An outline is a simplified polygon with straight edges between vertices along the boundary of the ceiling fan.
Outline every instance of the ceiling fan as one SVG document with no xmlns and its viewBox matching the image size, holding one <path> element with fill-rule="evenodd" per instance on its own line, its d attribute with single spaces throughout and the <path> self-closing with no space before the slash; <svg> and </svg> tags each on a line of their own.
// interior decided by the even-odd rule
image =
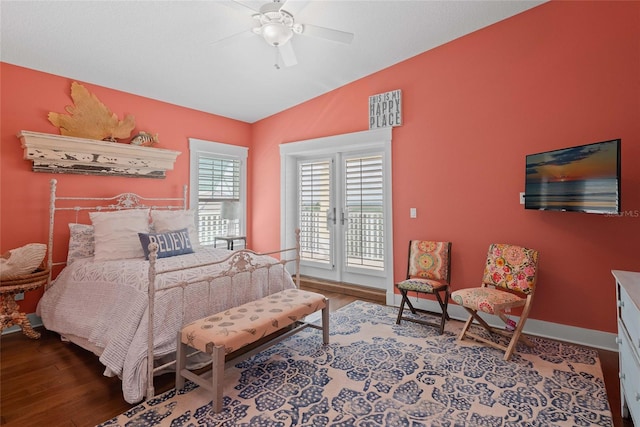
<svg viewBox="0 0 640 427">
<path fill-rule="evenodd" d="M 295 35 L 302 35 L 315 37 L 346 44 L 350 44 L 354 37 L 353 33 L 308 24 L 304 24 L 296 22 L 293 14 L 284 9 L 286 1 L 275 0 L 265 3 L 257 9 L 239 0 L 223 3 L 235 8 L 247 8 L 253 11 L 254 26 L 248 31 L 244 31 L 219 40 L 215 43 L 227 42 L 253 35 L 261 36 L 267 44 L 275 47 L 286 68 L 297 64 L 297 59 L 290 39 Z M 276 57 L 276 68 L 280 68 Z M 299 4 L 304 2 L 295 2 Z"/>
</svg>

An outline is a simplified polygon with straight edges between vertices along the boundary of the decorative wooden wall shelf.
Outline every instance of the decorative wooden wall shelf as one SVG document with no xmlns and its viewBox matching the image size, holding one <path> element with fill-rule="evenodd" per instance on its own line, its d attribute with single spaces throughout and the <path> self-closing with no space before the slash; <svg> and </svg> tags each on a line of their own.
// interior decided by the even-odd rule
<svg viewBox="0 0 640 427">
<path fill-rule="evenodd" d="M 21 142 L 24 149 L 24 159 L 33 161 L 33 171 L 39 172 L 136 177 L 159 178 L 164 178 L 166 170 L 172 170 L 176 159 L 180 152 L 176 151 L 151 147 L 145 147 L 122 143 L 109 142 L 73 137 L 26 131 L 21 131 L 17 135 Z"/>
</svg>

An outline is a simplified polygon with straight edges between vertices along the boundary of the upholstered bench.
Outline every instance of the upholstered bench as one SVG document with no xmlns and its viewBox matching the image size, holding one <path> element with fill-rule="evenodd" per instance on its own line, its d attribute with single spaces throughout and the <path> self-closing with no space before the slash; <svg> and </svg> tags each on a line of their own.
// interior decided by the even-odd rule
<svg viewBox="0 0 640 427">
<path fill-rule="evenodd" d="M 196 321 L 186 325 L 178 334 L 176 362 L 176 390 L 182 389 L 186 378 L 213 393 L 212 402 L 214 412 L 222 411 L 225 355 L 229 354 L 275 332 L 293 325 L 291 329 L 253 351 L 256 351 L 281 340 L 307 327 L 311 327 L 323 330 L 323 344 L 329 344 L 329 301 L 324 295 L 298 289 L 288 289 Z M 208 380 L 186 369 L 186 359 L 189 348 L 210 354 L 212 359 L 212 379 Z M 303 318 L 322 309 L 322 326 L 302 322 Z"/>
</svg>

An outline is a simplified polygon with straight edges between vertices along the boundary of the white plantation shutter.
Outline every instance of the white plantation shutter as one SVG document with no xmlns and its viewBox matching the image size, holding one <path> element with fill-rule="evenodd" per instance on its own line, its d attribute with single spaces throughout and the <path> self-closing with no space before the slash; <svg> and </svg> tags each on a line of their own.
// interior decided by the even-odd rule
<svg viewBox="0 0 640 427">
<path fill-rule="evenodd" d="M 285 143 L 280 145 L 281 161 L 281 181 L 282 207 L 281 228 L 284 242 L 294 243 L 297 234 L 286 231 L 297 220 L 300 229 L 301 253 L 300 271 L 303 275 L 336 282 L 348 283 L 389 290 L 393 290 L 393 234 L 392 223 L 391 148 L 392 136 L 391 127 L 373 130 Z"/>
<path fill-rule="evenodd" d="M 200 220 L 199 237 L 202 244 L 214 243 L 214 237 L 228 234 L 235 235 L 240 235 L 239 221 L 230 221 L 221 217 L 222 202 L 227 201 L 240 202 L 240 160 L 210 157 L 206 156 L 199 156 L 198 163 L 198 211 Z"/>
<path fill-rule="evenodd" d="M 299 167 L 299 182 L 299 224 L 301 231 L 301 260 L 331 263 L 331 236 L 327 221 L 332 220 L 330 200 L 331 178 L 331 160 L 321 160 L 320 161 L 300 162 Z"/>
<path fill-rule="evenodd" d="M 198 163 L 199 175 L 199 192 L 202 196 L 222 200 L 239 200 L 240 196 L 240 161 L 237 159 L 229 159 L 201 156 Z"/>
<path fill-rule="evenodd" d="M 236 235 L 244 235 L 245 211 L 244 207 L 246 187 L 246 162 L 248 151 L 246 147 L 237 146 L 209 141 L 189 139 L 190 155 L 190 205 L 191 209 L 197 208 L 197 226 L 200 243 L 204 245 L 215 244 L 215 237 L 229 234 Z M 222 217 L 223 209 L 223 203 L 228 201 L 234 203 L 240 208 L 231 210 L 239 215 L 238 219 L 230 220 Z"/>
<path fill-rule="evenodd" d="M 360 267 L 378 269 L 384 269 L 384 195 L 383 158 L 381 154 L 372 156 L 345 158 L 345 216 L 347 223 L 346 237 L 345 241 L 346 265 L 350 267 Z"/>
</svg>

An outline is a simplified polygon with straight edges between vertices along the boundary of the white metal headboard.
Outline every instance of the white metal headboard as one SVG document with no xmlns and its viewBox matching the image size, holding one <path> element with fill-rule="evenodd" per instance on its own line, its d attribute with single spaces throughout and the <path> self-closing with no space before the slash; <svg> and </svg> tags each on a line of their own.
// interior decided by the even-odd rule
<svg viewBox="0 0 640 427">
<path fill-rule="evenodd" d="M 181 210 L 187 210 L 187 185 L 183 185 L 183 192 L 182 197 L 170 198 L 156 198 L 144 197 L 134 193 L 123 193 L 110 197 L 59 197 L 56 195 L 57 185 L 57 179 L 50 179 L 49 231 L 47 255 L 47 265 L 49 269 L 49 275 L 48 286 L 51 283 L 52 267 L 66 264 L 66 261 L 53 262 L 54 233 L 55 219 L 56 212 L 65 211 L 71 211 L 75 212 L 76 216 L 75 220 L 78 221 L 78 216 L 81 211 L 110 211 L 130 209 Z M 63 206 L 58 206 L 59 202 L 63 202 Z M 70 206 L 75 202 L 79 204 L 75 206 Z"/>
</svg>

